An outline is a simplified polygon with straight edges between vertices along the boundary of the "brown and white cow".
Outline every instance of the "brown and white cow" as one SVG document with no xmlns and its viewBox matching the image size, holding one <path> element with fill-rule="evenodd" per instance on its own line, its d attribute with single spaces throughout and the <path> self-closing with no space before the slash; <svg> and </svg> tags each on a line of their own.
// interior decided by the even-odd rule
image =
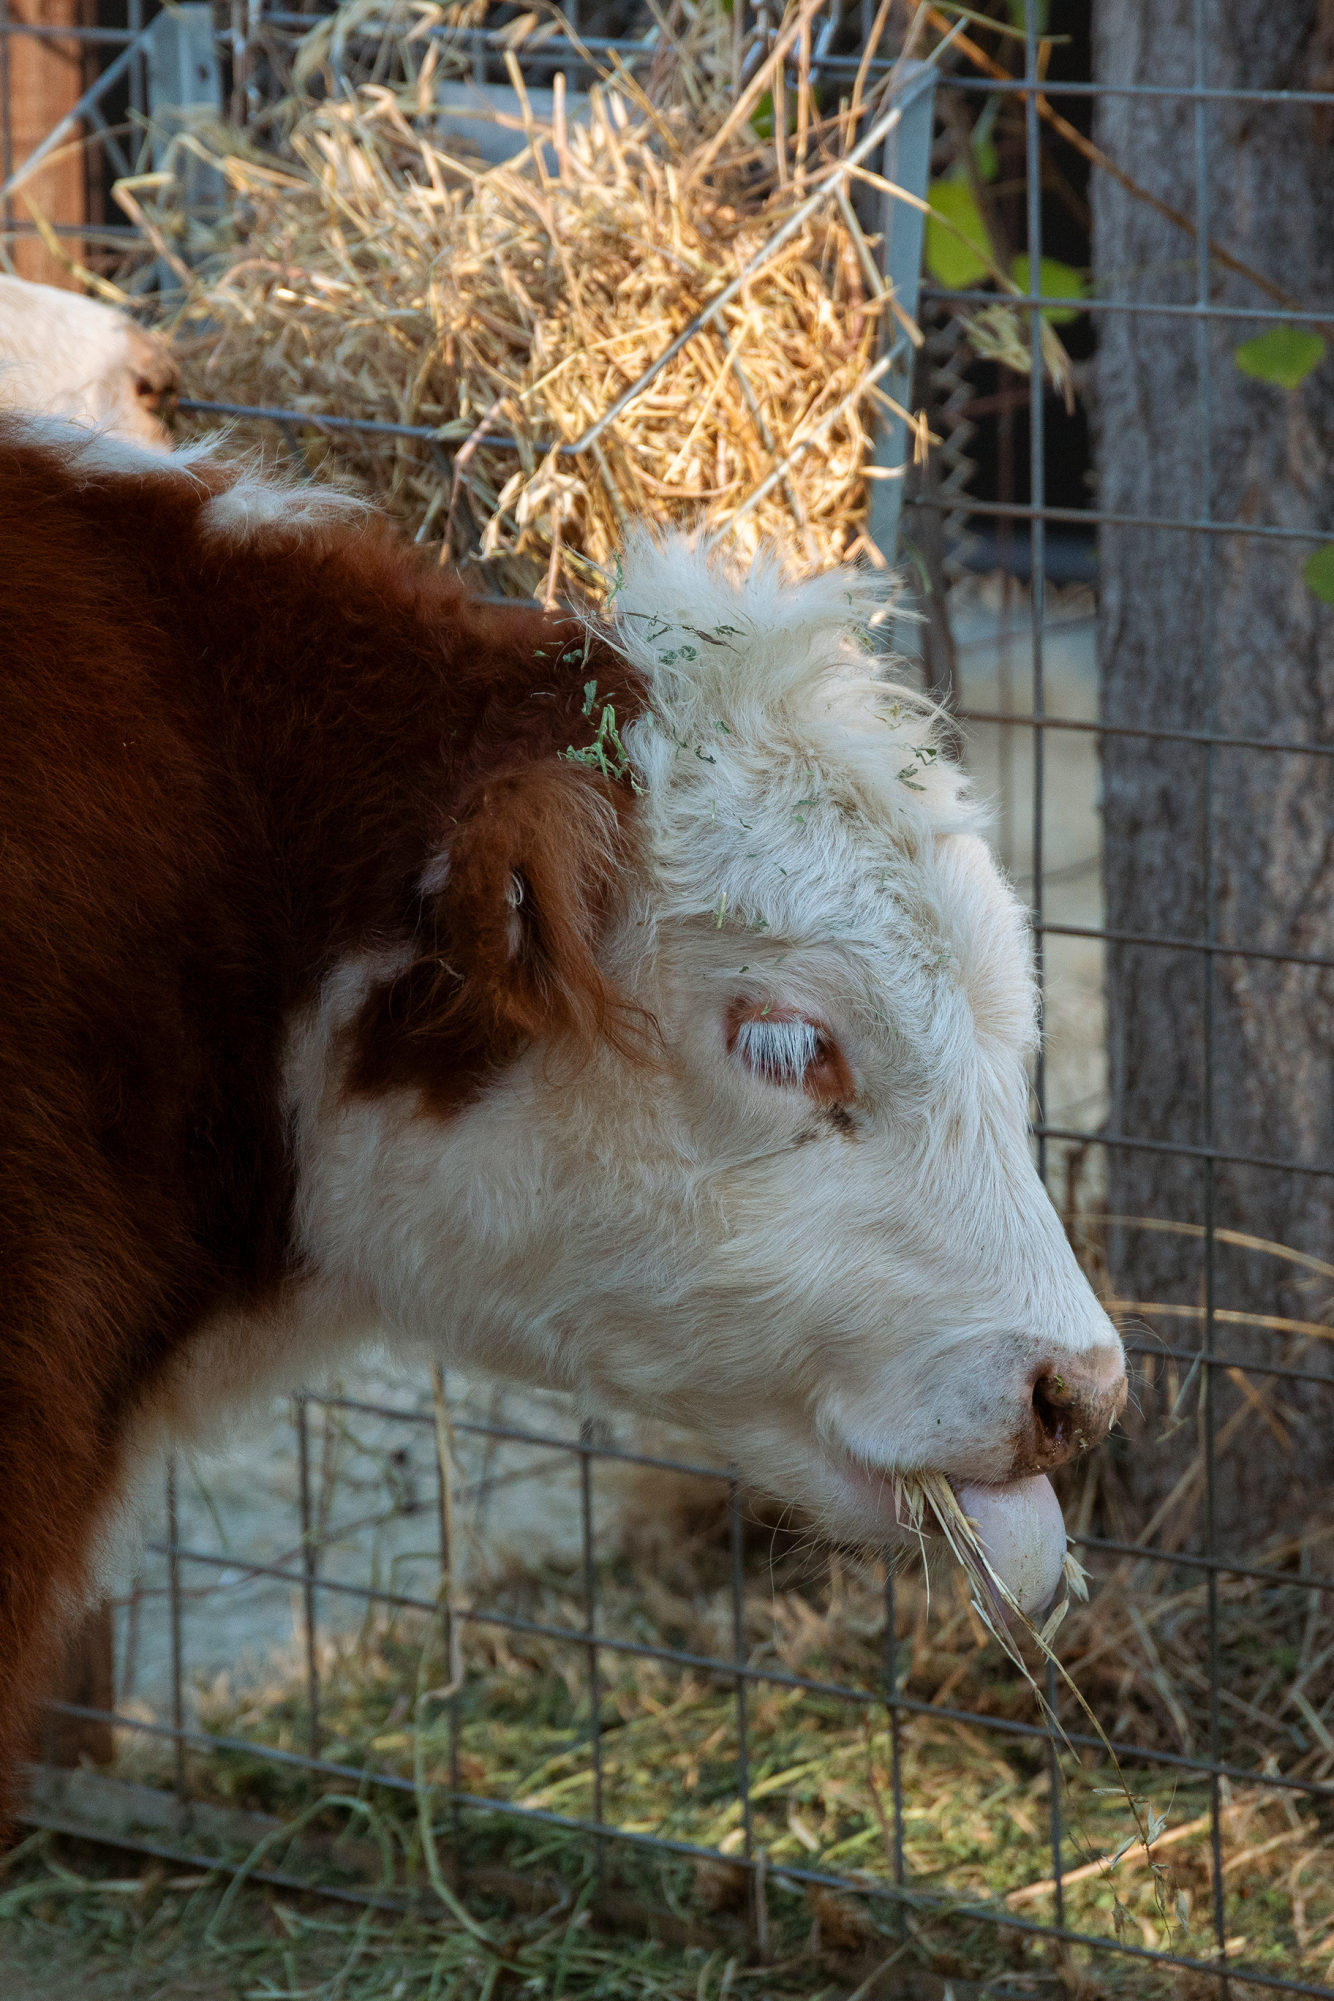
<svg viewBox="0 0 1334 2001">
<path fill-rule="evenodd" d="M 73 428 L 0 419 L 0 793 L 3 797 L 0 1221 L 0 1728 L 10 1746 L 62 1614 L 79 1601 L 139 1466 L 256 1391 L 296 1384 L 383 1329 L 406 1352 L 442 1355 L 697 1427 L 760 1485 L 801 1503 L 841 1538 L 894 1540 L 890 1475 L 925 1468 L 1004 1494 L 1103 1435 L 1125 1392 L 1119 1340 L 1078 1269 L 1029 1158 L 1024 1061 L 1035 1018 L 1025 920 L 978 833 L 978 812 L 920 702 L 884 683 L 859 642 L 877 594 L 853 571 L 791 586 L 764 563 L 736 578 L 679 542 L 636 542 L 605 627 L 477 602 L 358 505 L 312 487 L 284 491 L 195 452 L 163 458 Z"/>
<path fill-rule="evenodd" d="M 42 413 L 105 429 L 154 449 L 170 450 L 171 438 L 162 421 L 162 410 L 178 390 L 179 372 L 167 344 L 115 308 L 81 294 L 0 274 L 0 408 Z"/>
</svg>

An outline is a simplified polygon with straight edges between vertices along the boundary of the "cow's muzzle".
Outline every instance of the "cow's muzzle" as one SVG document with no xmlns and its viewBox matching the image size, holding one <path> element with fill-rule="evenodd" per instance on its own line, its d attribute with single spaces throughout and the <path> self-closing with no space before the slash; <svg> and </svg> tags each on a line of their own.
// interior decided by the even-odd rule
<svg viewBox="0 0 1334 2001">
<path fill-rule="evenodd" d="M 1129 1386 L 1119 1354 L 1114 1360 L 1093 1357 L 1078 1363 L 1046 1364 L 1032 1384 L 1030 1419 L 1017 1445 L 1013 1476 L 1017 1477 L 1054 1470 L 1103 1441 L 1125 1404 Z"/>
</svg>

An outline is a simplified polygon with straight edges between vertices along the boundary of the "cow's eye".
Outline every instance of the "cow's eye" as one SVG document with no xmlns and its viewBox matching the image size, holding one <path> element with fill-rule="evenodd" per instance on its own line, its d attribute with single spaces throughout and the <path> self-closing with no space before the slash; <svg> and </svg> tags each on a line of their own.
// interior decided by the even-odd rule
<svg viewBox="0 0 1334 2001">
<path fill-rule="evenodd" d="M 728 1045 L 754 1076 L 771 1085 L 802 1090 L 818 1099 L 845 1101 L 853 1095 L 853 1084 L 845 1059 L 827 1028 L 821 1023 L 793 1013 L 748 1008 L 733 1014 Z"/>
<path fill-rule="evenodd" d="M 735 1048 L 745 1063 L 756 1075 L 773 1084 L 792 1087 L 802 1085 L 810 1068 L 821 1052 L 823 1040 L 820 1030 L 811 1022 L 802 1018 L 788 1019 L 757 1016 L 740 1021 L 736 1033 Z"/>
</svg>

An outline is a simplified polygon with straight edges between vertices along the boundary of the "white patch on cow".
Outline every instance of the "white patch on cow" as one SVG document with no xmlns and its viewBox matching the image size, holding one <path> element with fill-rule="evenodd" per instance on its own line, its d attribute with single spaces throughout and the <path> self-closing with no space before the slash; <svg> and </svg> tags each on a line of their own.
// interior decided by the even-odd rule
<svg viewBox="0 0 1334 2001">
<path fill-rule="evenodd" d="M 299 1176 L 297 1234 L 315 1298 L 339 1326 L 378 1318 L 399 1345 L 575 1392 L 586 1408 L 630 1407 L 699 1430 L 758 1483 L 805 1504 L 845 1536 L 890 1533 L 889 1475 L 927 1468 L 990 1484 L 1033 1469 L 1035 1379 L 1052 1371 L 1110 1403 L 1123 1370 L 1119 1340 L 1076 1264 L 1030 1158 L 1025 1067 L 1036 1013 L 1025 917 L 979 836 L 980 812 L 941 745 L 928 704 L 880 680 L 858 637 L 880 594 L 854 572 L 791 588 L 764 565 L 735 582 L 683 545 L 634 547 L 615 609 L 624 647 L 650 681 L 652 708 L 626 728 L 646 842 L 606 970 L 660 1022 L 668 1057 L 657 1069 L 633 1065 L 605 1046 L 582 1064 L 534 1047 L 463 1110 L 441 1120 L 402 1088 L 372 1099 L 343 1089 L 345 1030 L 374 971 L 344 966 L 293 1032 L 286 1074 Z M 855 1086 L 856 1145 L 845 1144 L 830 1110 L 786 1086 L 813 1054 L 815 1026 L 837 1049 Z M 769 1009 L 779 1023 L 737 1046 L 742 1027 Z"/>
<path fill-rule="evenodd" d="M 771 558 L 736 579 L 676 538 L 662 542 L 644 537 L 631 545 L 613 609 L 617 643 L 651 683 L 653 710 L 627 728 L 624 739 L 645 783 L 658 860 L 651 922 L 689 920 L 711 909 L 725 924 L 776 935 L 829 936 L 831 916 L 881 936 L 897 891 L 919 902 L 924 864 L 942 836 L 979 835 L 986 821 L 959 768 L 943 753 L 935 708 L 921 697 L 888 681 L 864 642 L 870 620 L 883 611 L 887 586 L 868 572 L 835 570 L 794 587 Z M 1032 990 L 1025 967 L 1015 967 L 1024 1018 L 1033 1019 Z"/>
<path fill-rule="evenodd" d="M 117 434 L 160 454 L 169 448 L 170 438 L 151 405 L 154 398 L 174 384 L 176 369 L 165 344 L 115 308 L 76 293 L 0 274 L 0 407 L 66 419 L 82 427 Z"/>
<path fill-rule="evenodd" d="M 200 531 L 207 536 L 236 543 L 248 541 L 269 530 L 308 533 L 366 518 L 374 511 L 369 501 L 333 488 L 309 484 L 292 485 L 256 472 L 245 471 L 231 486 L 211 500 L 201 512 Z"/>
<path fill-rule="evenodd" d="M 419 894 L 423 896 L 435 896 L 444 889 L 449 877 L 449 856 L 447 848 L 430 861 L 420 875 L 418 885 Z"/>
<path fill-rule="evenodd" d="M 212 446 L 205 441 L 167 453 L 106 428 L 89 429 L 60 417 L 23 412 L 23 423 L 33 442 L 60 454 L 74 475 L 85 475 L 89 481 L 104 477 L 164 480 L 194 478 L 193 465 L 211 458 Z"/>
</svg>

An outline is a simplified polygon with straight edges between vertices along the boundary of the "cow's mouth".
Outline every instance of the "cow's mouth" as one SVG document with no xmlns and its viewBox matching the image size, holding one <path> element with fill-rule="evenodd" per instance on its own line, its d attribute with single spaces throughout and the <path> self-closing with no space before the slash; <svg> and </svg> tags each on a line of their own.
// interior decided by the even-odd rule
<svg viewBox="0 0 1334 2001">
<path fill-rule="evenodd" d="M 953 1488 L 960 1507 L 973 1526 L 993 1571 L 1001 1579 L 1020 1611 L 1030 1614 L 1049 1604 L 1062 1581 L 1068 1536 L 1059 1502 L 1049 1479 L 1041 1473 L 995 1486 L 961 1482 Z"/>
<path fill-rule="evenodd" d="M 1065 1524 L 1054 1489 L 1045 1474 L 1035 1474 L 995 1484 L 952 1479 L 950 1483 L 963 1514 L 970 1520 L 988 1562 L 1021 1612 L 1032 1613 L 1049 1603 L 1062 1580 L 1067 1540 Z M 941 1524 L 929 1505 L 919 1514 L 908 1506 L 904 1488 L 891 1473 L 848 1458 L 848 1474 L 864 1506 L 869 1500 L 885 1532 L 915 1531 L 938 1543 L 942 1538 Z M 1004 1608 L 1000 1593 L 993 1593 L 998 1611 Z"/>
</svg>

